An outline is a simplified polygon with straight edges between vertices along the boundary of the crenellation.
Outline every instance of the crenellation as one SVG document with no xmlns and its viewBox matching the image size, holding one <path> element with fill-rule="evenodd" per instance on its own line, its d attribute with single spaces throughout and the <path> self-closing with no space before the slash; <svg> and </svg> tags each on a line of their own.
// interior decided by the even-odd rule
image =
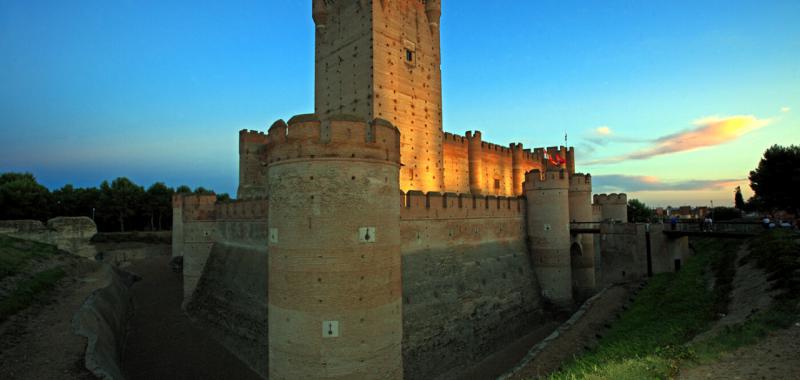
<svg viewBox="0 0 800 380">
<path fill-rule="evenodd" d="M 626 220 L 626 194 L 592 194 L 591 174 L 575 173 L 575 148 L 562 146 L 526 148 L 522 143 L 497 144 L 483 140 L 481 130 L 466 131 L 463 136 L 442 130 L 440 27 L 441 0 L 313 0 L 311 13 L 316 27 L 314 112 L 275 121 L 266 131 L 240 130 L 240 185 L 236 201 L 216 202 L 216 197 L 189 195 L 173 198 L 175 252 L 187 255 L 183 284 L 189 299 L 213 245 L 222 257 L 232 257 L 242 245 L 254 248 L 249 253 L 265 272 L 268 312 L 260 321 L 268 321 L 268 351 L 251 360 L 269 363 L 269 378 L 363 378 L 379 372 L 386 378 L 436 378 L 495 349 L 519 332 L 530 331 L 545 299 L 568 310 L 576 293 L 579 298 L 595 290 L 594 235 L 570 232 L 570 223 Z M 320 337 L 320 324 L 335 318 L 342 337 Z M 469 298 L 471 307 L 463 309 L 461 300 Z M 431 314 L 432 307 L 449 312 Z M 237 326 L 227 326 L 235 336 Z M 556 155 L 563 160 L 553 166 Z"/>
</svg>

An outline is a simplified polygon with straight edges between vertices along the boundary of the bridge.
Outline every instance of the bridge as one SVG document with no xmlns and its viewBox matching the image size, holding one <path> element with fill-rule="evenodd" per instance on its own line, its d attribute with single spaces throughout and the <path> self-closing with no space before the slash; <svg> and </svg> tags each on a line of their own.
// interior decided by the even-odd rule
<svg viewBox="0 0 800 380">
<path fill-rule="evenodd" d="M 707 228 L 701 225 L 700 220 L 688 222 L 686 221 L 680 221 L 673 227 L 668 223 L 664 223 L 663 234 L 670 238 L 675 238 L 687 236 L 698 237 L 739 238 L 753 237 L 764 231 L 761 223 L 755 222 L 722 222 L 712 223 L 711 228 Z M 584 234 L 600 234 L 601 230 L 601 222 L 570 222 L 570 231 L 571 235 Z"/>
</svg>

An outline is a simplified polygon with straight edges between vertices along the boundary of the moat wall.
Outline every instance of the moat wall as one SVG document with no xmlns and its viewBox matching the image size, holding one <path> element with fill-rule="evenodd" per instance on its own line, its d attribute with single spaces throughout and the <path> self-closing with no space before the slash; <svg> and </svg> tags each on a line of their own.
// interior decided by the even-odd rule
<svg viewBox="0 0 800 380">
<path fill-rule="evenodd" d="M 186 309 L 194 321 L 211 332 L 212 336 L 259 374 L 265 375 L 268 369 L 267 292 L 267 221 L 266 216 L 267 202 L 262 200 L 219 203 L 215 209 L 217 220 L 214 231 L 215 242 L 211 248 L 206 260 L 201 262 L 200 258 L 188 259 L 197 268 L 202 267 L 201 274 Z M 204 234 L 204 231 L 194 231 L 195 234 Z"/>
<path fill-rule="evenodd" d="M 522 199 L 431 194 L 411 192 L 404 198 L 401 213 L 403 288 L 404 372 L 407 379 L 437 378 L 453 378 L 469 364 L 476 362 L 527 332 L 542 318 L 538 283 L 525 247 L 524 206 Z"/>
<path fill-rule="evenodd" d="M 401 215 L 403 306 L 403 355 L 405 378 L 413 379 L 455 376 L 469 364 L 481 359 L 532 328 L 542 318 L 538 285 L 525 247 L 524 200 L 516 198 L 477 197 L 464 195 L 410 192 L 399 196 Z M 215 241 L 205 261 L 186 250 L 186 260 L 203 268 L 187 310 L 193 319 L 207 329 L 230 350 L 263 376 L 268 372 L 267 291 L 267 243 L 266 214 L 255 211 L 266 207 L 258 203 L 238 201 L 219 205 L 215 209 L 217 220 L 214 235 Z M 190 241 L 204 235 L 205 230 L 184 231 Z"/>
</svg>

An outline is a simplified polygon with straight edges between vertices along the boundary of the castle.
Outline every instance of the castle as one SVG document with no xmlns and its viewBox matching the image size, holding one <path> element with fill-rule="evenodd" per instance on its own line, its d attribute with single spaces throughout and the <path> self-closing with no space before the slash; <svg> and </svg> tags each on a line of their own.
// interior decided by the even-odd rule
<svg viewBox="0 0 800 380">
<path fill-rule="evenodd" d="M 565 147 L 525 149 L 518 143 L 502 146 L 483 141 L 478 130 L 461 136 L 443 132 L 440 56 L 440 0 L 313 0 L 313 18 L 316 28 L 315 113 L 277 121 L 266 131 L 240 130 L 239 188 L 236 201 L 217 203 L 213 196 L 179 195 L 174 200 L 173 252 L 184 257 L 184 286 L 186 311 L 263 376 L 272 379 L 323 378 L 428 378 L 453 376 L 468 363 L 479 360 L 540 322 L 547 304 L 566 309 L 604 284 L 642 274 L 640 258 L 624 258 L 600 270 L 601 243 L 594 234 L 571 231 L 570 222 L 627 221 L 625 194 L 592 195 L 591 175 L 575 173 L 575 150 Z M 638 234 L 636 226 L 603 226 L 606 235 Z M 618 258 L 630 249 L 620 243 Z"/>
</svg>

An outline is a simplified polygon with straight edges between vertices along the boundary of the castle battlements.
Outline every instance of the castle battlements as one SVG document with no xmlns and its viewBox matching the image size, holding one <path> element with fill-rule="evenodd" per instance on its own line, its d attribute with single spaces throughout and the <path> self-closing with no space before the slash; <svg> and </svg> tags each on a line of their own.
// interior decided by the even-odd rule
<svg viewBox="0 0 800 380">
<path fill-rule="evenodd" d="M 215 214 L 214 210 L 216 201 L 216 195 L 214 194 L 205 195 L 193 194 L 175 194 L 172 198 L 173 209 L 180 209 L 181 218 L 185 221 L 213 221 L 215 218 Z"/>
<path fill-rule="evenodd" d="M 233 220 L 264 220 L 267 218 L 268 208 L 268 203 L 267 199 L 250 199 L 246 200 L 235 200 L 217 203 L 215 206 L 215 216 L 218 221 Z"/>
<path fill-rule="evenodd" d="M 572 192 L 587 192 L 587 193 L 592 191 L 592 182 L 590 174 L 576 173 L 570 177 L 570 184 L 569 191 Z"/>
<path fill-rule="evenodd" d="M 267 163 L 272 164 L 282 161 L 301 158 L 311 159 L 316 158 L 330 158 L 335 157 L 382 160 L 400 163 L 399 149 L 400 139 L 399 131 L 388 121 L 377 119 L 369 122 L 357 117 L 346 115 L 333 116 L 322 120 L 313 114 L 293 116 L 287 125 L 280 120 L 269 129 L 268 136 Z"/>
<path fill-rule="evenodd" d="M 537 168 L 526 173 L 525 175 L 524 190 L 549 190 L 558 189 L 569 190 L 569 177 L 564 169 L 556 171 L 552 170 L 542 171 Z"/>
<path fill-rule="evenodd" d="M 525 197 L 488 196 L 468 194 L 429 192 L 413 191 L 400 192 L 401 208 L 401 220 L 414 219 L 458 219 L 462 218 L 523 217 L 525 210 Z"/>
<path fill-rule="evenodd" d="M 460 144 L 464 144 L 468 143 L 468 139 L 466 137 L 447 132 L 445 132 L 444 135 L 444 142 L 452 142 Z"/>
<path fill-rule="evenodd" d="M 623 193 L 619 194 L 615 193 L 609 194 L 595 194 L 593 197 L 593 203 L 601 205 L 607 205 L 605 204 L 614 205 L 621 205 L 619 204 L 626 205 L 627 203 L 627 195 Z"/>
</svg>

